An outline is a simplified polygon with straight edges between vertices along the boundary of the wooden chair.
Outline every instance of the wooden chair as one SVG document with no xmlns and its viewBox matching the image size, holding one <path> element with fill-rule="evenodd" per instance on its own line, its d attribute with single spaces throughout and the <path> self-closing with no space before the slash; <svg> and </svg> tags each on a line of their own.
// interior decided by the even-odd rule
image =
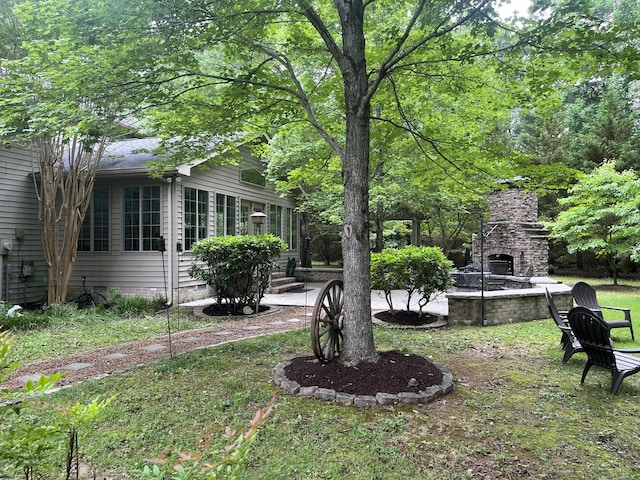
<svg viewBox="0 0 640 480">
<path fill-rule="evenodd" d="M 567 317 L 567 312 L 559 312 L 550 293 L 545 286 L 545 294 L 550 314 L 556 325 L 562 332 L 560 343 L 563 345 L 564 353 L 562 363 L 566 364 L 575 353 L 584 352 L 582 346 L 575 336 L 569 325 Z"/>
<path fill-rule="evenodd" d="M 629 308 L 606 306 L 599 305 L 595 289 L 585 282 L 577 282 L 572 288 L 573 297 L 577 306 L 583 306 L 590 309 L 604 320 L 602 309 L 605 309 L 619 311 L 624 313 L 624 320 L 605 320 L 609 327 L 610 328 L 629 328 L 630 330 L 632 339 L 635 339 Z"/>
<path fill-rule="evenodd" d="M 625 377 L 640 372 L 640 358 L 629 354 L 632 353 L 640 353 L 640 349 L 615 349 L 610 336 L 610 327 L 599 315 L 588 308 L 579 306 L 572 309 L 568 315 L 569 324 L 577 339 L 580 343 L 588 358 L 581 379 L 583 385 L 586 375 L 592 366 L 597 366 L 612 372 L 611 394 L 615 394 Z"/>
</svg>

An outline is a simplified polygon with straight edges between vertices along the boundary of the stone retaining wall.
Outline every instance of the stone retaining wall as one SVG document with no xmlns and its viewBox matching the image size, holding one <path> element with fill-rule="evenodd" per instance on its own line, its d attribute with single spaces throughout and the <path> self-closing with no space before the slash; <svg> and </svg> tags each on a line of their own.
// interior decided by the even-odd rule
<svg viewBox="0 0 640 480">
<path fill-rule="evenodd" d="M 484 325 L 495 325 L 551 318 L 546 301 L 544 288 L 537 287 L 528 289 L 497 291 L 485 291 L 484 296 L 479 292 L 454 292 L 447 294 L 448 304 L 448 319 L 449 325 L 483 325 L 482 318 L 482 305 L 484 301 Z M 567 287 L 561 288 L 556 287 L 551 291 L 556 305 L 559 310 L 569 310 L 572 306 L 571 290 Z"/>
<path fill-rule="evenodd" d="M 299 267 L 295 269 L 296 282 L 315 282 L 324 283 L 330 280 L 338 279 L 343 280 L 343 270 L 340 268 L 321 268 L 315 267 L 313 268 Z"/>
</svg>

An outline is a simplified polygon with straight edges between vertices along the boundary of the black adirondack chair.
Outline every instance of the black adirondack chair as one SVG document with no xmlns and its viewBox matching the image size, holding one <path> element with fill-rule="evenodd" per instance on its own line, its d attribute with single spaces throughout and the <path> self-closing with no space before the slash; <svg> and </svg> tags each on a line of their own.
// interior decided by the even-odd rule
<svg viewBox="0 0 640 480">
<path fill-rule="evenodd" d="M 640 353 L 640 349 L 615 349 L 610 336 L 610 327 L 600 316 L 588 308 L 579 306 L 572 309 L 568 315 L 569 324 L 576 337 L 582 346 L 588 358 L 581 379 L 583 385 L 586 375 L 593 365 L 608 370 L 612 373 L 611 393 L 616 394 L 624 378 L 630 375 L 640 372 L 640 358 L 629 354 L 632 353 Z"/>
<path fill-rule="evenodd" d="M 604 320 L 604 317 L 602 311 L 604 309 L 624 312 L 624 320 L 605 320 L 609 327 L 610 328 L 629 328 L 630 330 L 632 339 L 635 339 L 631 317 L 629 308 L 606 306 L 599 305 L 595 289 L 585 282 L 577 282 L 572 288 L 572 294 L 576 304 L 576 306 L 583 306 L 590 309 Z"/>
<path fill-rule="evenodd" d="M 562 362 L 565 365 L 575 353 L 583 352 L 584 351 L 581 344 L 576 338 L 568 322 L 567 313 L 558 311 L 552 296 L 550 292 L 545 287 L 545 294 L 550 314 L 556 325 L 561 331 L 562 333 L 560 342 L 564 350 L 564 354 Z"/>
</svg>

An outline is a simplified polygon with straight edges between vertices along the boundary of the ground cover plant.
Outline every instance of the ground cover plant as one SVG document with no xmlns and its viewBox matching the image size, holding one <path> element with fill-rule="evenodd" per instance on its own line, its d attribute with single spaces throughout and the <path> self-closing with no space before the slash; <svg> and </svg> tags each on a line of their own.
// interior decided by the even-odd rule
<svg viewBox="0 0 640 480">
<path fill-rule="evenodd" d="M 543 478 L 634 478 L 640 465 L 639 375 L 626 378 L 617 396 L 609 395 L 610 373 L 593 369 L 583 387 L 579 384 L 585 356 L 579 353 L 563 366 L 558 331 L 551 319 L 492 327 L 457 327 L 428 331 L 412 331 L 375 328 L 376 342 L 380 349 L 395 349 L 426 354 L 446 365 L 456 379 L 455 392 L 428 405 L 359 409 L 277 393 L 271 414 L 261 423 L 247 458 L 247 469 L 239 478 L 307 479 L 314 478 L 386 479 Z M 227 427 L 240 432 L 248 427 L 256 411 L 270 403 L 274 389 L 269 382 L 272 367 L 287 355 L 310 352 L 309 331 L 304 329 L 199 351 L 126 373 L 53 393 L 50 400 L 59 405 L 117 394 L 104 411 L 105 418 L 95 425 L 91 436 L 83 441 L 82 456 L 101 479 L 140 478 L 140 470 L 161 462 L 215 461 L 218 452 L 234 443 L 224 435 Z M 601 297 L 602 303 L 628 305 L 638 293 L 635 286 L 629 285 L 619 294 Z M 615 344 L 621 348 L 636 346 L 625 331 L 613 331 Z M 640 310 L 632 306 L 632 319 L 640 314 Z M 601 293 L 600 282 L 589 280 Z"/>
<path fill-rule="evenodd" d="M 20 317 L 7 318 L 5 315 L 10 306 L 6 304 L 0 304 L 0 326 L 11 330 L 13 339 L 13 354 L 24 363 L 71 354 L 79 351 L 131 341 L 166 335 L 167 329 L 167 319 L 165 311 L 159 313 L 153 307 L 155 302 L 146 302 L 146 308 L 142 308 L 143 299 L 124 299 L 115 303 L 109 309 L 97 308 L 79 310 L 72 304 L 54 306 L 46 309 L 42 312 L 21 311 Z M 172 331 L 182 330 L 200 327 L 217 322 L 214 318 L 205 320 L 195 317 L 183 309 L 174 308 L 169 312 Z"/>
</svg>

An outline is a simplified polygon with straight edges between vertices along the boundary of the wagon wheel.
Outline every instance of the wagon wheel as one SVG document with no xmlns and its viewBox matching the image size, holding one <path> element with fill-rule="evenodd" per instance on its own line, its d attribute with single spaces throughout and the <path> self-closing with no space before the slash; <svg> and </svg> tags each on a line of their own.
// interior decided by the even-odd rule
<svg viewBox="0 0 640 480">
<path fill-rule="evenodd" d="M 332 280 L 325 284 L 319 294 L 313 309 L 311 335 L 313 349 L 316 356 L 321 362 L 327 362 L 340 354 L 342 346 L 343 336 L 343 322 L 344 318 L 343 311 L 344 298 L 343 283 L 341 280 Z"/>
</svg>

